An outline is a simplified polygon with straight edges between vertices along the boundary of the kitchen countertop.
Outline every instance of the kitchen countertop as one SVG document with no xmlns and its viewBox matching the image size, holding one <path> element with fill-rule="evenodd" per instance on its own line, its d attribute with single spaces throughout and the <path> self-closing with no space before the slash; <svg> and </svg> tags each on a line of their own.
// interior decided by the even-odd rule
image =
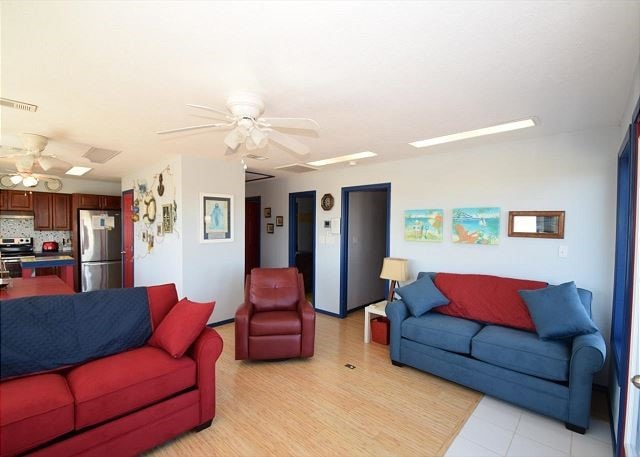
<svg viewBox="0 0 640 457">
<path fill-rule="evenodd" d="M 67 255 L 58 255 L 54 256 L 49 256 L 37 258 L 37 256 L 21 257 L 21 265 L 23 269 L 39 268 L 44 267 L 51 267 L 73 265 L 75 264 L 74 258 Z"/>
<path fill-rule="evenodd" d="M 39 257 L 66 256 L 71 256 L 72 258 L 72 251 L 54 251 L 56 252 L 48 251 L 34 251 L 34 253 L 35 257 Z"/>
</svg>

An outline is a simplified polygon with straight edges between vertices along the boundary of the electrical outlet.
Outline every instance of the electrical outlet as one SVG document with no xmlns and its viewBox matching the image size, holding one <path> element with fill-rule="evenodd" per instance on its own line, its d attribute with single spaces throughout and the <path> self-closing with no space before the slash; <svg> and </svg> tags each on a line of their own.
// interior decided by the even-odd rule
<svg viewBox="0 0 640 457">
<path fill-rule="evenodd" d="M 558 251 L 558 256 L 562 258 L 567 258 L 568 256 L 568 246 L 559 246 Z"/>
</svg>

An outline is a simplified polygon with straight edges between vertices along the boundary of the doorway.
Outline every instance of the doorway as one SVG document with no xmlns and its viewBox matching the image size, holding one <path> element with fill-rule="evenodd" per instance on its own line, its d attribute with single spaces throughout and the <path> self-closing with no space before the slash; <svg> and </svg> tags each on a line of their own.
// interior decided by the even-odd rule
<svg viewBox="0 0 640 457">
<path fill-rule="evenodd" d="M 289 193 L 289 266 L 295 266 L 303 276 L 305 291 L 307 298 L 315 308 L 315 249 L 316 245 L 315 241 L 316 225 L 316 191 L 306 191 L 308 192 Z"/>
<path fill-rule="evenodd" d="M 342 218 L 340 296 L 340 317 L 346 317 L 347 313 L 384 299 L 388 295 L 387 282 L 379 278 L 384 257 L 389 256 L 390 212 L 390 201 L 391 187 L 389 183 L 342 188 Z"/>
<path fill-rule="evenodd" d="M 246 197 L 245 202 L 245 277 L 250 274 L 251 269 L 260 267 L 261 245 L 261 196 L 254 197 Z"/>
<path fill-rule="evenodd" d="M 133 190 L 127 190 L 122 193 L 122 267 L 122 287 L 127 288 L 134 287 L 134 227 L 134 223 L 132 218 L 133 210 Z"/>
</svg>

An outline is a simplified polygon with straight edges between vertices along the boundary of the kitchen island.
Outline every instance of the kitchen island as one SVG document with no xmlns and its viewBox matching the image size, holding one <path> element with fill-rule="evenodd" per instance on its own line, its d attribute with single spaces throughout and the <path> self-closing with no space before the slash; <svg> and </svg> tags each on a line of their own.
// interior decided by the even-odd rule
<svg viewBox="0 0 640 457">
<path fill-rule="evenodd" d="M 74 281 L 73 276 L 75 261 L 72 257 L 65 255 L 57 255 L 59 256 L 35 257 L 33 256 L 21 258 L 22 278 L 31 278 L 35 276 L 35 270 L 39 268 L 46 268 L 59 267 L 61 270 L 61 278 L 67 285 L 73 289 L 74 285 Z"/>
<path fill-rule="evenodd" d="M 57 276 L 43 276 L 32 278 L 17 278 L 11 279 L 11 286 L 0 290 L 0 301 L 30 296 L 74 294 L 73 286 L 70 286 Z"/>
</svg>

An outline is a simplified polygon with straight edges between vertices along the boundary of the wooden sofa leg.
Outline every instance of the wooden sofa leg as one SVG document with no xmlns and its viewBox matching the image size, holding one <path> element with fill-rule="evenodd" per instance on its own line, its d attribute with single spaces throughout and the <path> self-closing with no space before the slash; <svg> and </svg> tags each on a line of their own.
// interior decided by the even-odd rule
<svg viewBox="0 0 640 457">
<path fill-rule="evenodd" d="M 400 367 L 403 367 L 404 365 L 405 364 L 395 361 L 396 360 L 391 360 L 392 365 Z"/>
<path fill-rule="evenodd" d="M 565 426 L 568 430 L 584 435 L 586 431 L 586 428 L 574 425 L 575 424 L 565 423 Z"/>
<path fill-rule="evenodd" d="M 210 420 L 206 422 L 197 426 L 192 431 L 199 432 L 208 428 L 212 425 L 212 420 Z"/>
</svg>

